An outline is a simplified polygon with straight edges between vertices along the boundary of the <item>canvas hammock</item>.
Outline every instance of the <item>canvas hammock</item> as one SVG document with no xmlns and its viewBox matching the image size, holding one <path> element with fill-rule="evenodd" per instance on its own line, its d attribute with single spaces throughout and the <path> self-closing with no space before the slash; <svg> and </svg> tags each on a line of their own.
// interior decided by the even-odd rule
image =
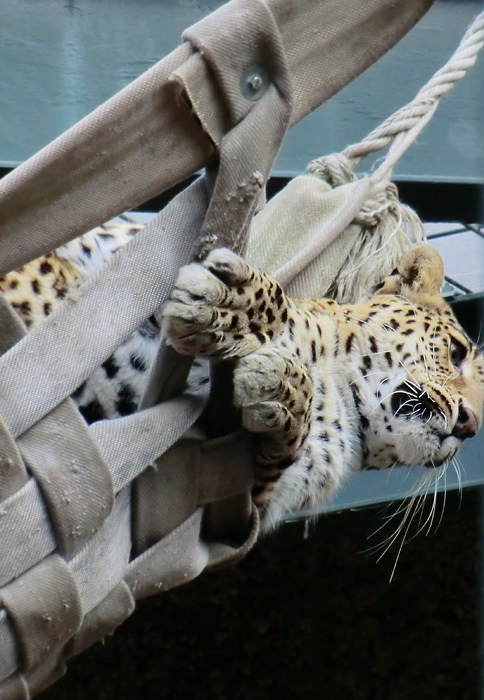
<svg viewBox="0 0 484 700">
<path fill-rule="evenodd" d="M 402 249 L 423 236 L 416 216 L 400 204 L 390 178 L 394 163 L 434 112 L 441 95 L 469 68 L 484 40 L 484 20 L 478 18 L 449 64 L 404 108 L 363 141 L 341 154 L 312 162 L 308 175 L 296 179 L 264 208 L 263 191 L 285 131 L 357 75 L 395 43 L 431 5 L 431 0 L 324 0 L 234 0 L 184 33 L 184 43 L 173 53 L 0 182 L 1 276 L 172 186 L 204 166 L 206 172 L 176 198 L 122 250 L 39 327 L 28 334 L 10 307 L 0 299 L 0 554 L 0 699 L 25 700 L 63 674 L 66 660 L 113 631 L 134 609 L 135 601 L 193 579 L 205 569 L 235 563 L 249 551 L 257 538 L 258 518 L 249 498 L 254 464 L 250 439 L 234 422 L 228 408 L 223 366 L 213 370 L 210 395 L 181 393 L 191 363 L 161 344 L 141 410 L 132 416 L 86 425 L 69 396 L 168 297 L 179 266 L 217 246 L 229 246 L 275 274 L 294 295 L 331 293 L 349 300 L 366 294 L 370 284 L 391 270 Z M 371 176 L 356 180 L 353 169 L 365 154 L 391 144 L 385 161 Z M 206 432 L 194 424 L 204 411 Z M 297 224 L 298 240 L 290 238 Z"/>
</svg>

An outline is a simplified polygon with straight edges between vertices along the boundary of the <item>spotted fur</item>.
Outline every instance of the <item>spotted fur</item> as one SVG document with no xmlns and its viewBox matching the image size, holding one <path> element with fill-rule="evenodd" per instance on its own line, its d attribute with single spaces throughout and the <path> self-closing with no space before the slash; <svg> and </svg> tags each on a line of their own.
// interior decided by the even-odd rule
<svg viewBox="0 0 484 700">
<path fill-rule="evenodd" d="M 27 327 L 38 325 L 60 305 L 67 294 L 93 274 L 124 245 L 129 242 L 142 226 L 126 220 L 109 223 L 95 229 L 48 254 L 0 278 L 0 289 Z M 82 414 L 89 423 L 106 418 L 120 417 L 132 413 L 137 409 L 146 384 L 147 374 L 155 356 L 159 340 L 159 326 L 153 317 L 137 331 L 75 392 L 74 397 Z"/>
</svg>

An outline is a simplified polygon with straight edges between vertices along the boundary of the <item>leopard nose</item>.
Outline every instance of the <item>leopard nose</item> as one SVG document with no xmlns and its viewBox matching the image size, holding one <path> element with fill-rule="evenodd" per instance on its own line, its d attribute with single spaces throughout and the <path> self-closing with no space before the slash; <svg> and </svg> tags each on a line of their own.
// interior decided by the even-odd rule
<svg viewBox="0 0 484 700">
<path fill-rule="evenodd" d="M 453 436 L 463 439 L 474 436 L 477 432 L 478 424 L 476 416 L 472 410 L 461 405 L 460 407 L 457 421 L 452 432 Z"/>
</svg>

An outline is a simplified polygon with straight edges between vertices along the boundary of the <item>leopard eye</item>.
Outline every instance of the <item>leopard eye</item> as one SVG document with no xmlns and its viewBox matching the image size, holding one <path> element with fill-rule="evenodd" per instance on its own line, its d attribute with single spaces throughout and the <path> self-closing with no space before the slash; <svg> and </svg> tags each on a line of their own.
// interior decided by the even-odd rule
<svg viewBox="0 0 484 700">
<path fill-rule="evenodd" d="M 450 361 L 455 367 L 459 367 L 463 361 L 467 357 L 468 350 L 465 345 L 464 345 L 452 336 L 450 337 L 449 356 Z"/>
</svg>

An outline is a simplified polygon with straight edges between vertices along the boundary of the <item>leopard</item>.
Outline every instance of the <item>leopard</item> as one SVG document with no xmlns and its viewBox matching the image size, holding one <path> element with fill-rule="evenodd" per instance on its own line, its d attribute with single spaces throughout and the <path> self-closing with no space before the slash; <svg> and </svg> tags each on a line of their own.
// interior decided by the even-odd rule
<svg viewBox="0 0 484 700">
<path fill-rule="evenodd" d="M 192 392 L 208 381 L 208 363 L 235 362 L 233 396 L 242 425 L 254 444 L 256 471 L 252 495 L 259 512 L 264 533 L 274 529 L 291 514 L 308 508 L 318 509 L 354 471 L 420 465 L 433 469 L 446 468 L 465 440 L 475 435 L 482 425 L 484 394 L 484 362 L 481 352 L 464 331 L 440 293 L 444 267 L 438 253 L 427 244 L 410 250 L 368 301 L 348 305 L 329 298 L 299 300 L 288 297 L 278 282 L 224 248 L 211 252 L 205 260 L 182 267 L 168 303 L 144 323 L 74 392 L 73 398 L 87 423 L 129 415 L 139 408 L 159 345 L 163 339 L 181 354 L 195 358 L 186 389 Z M 143 227 L 129 220 L 107 224 L 0 278 L 0 291 L 28 328 L 35 327 L 58 308 L 69 293 L 95 273 Z"/>
<path fill-rule="evenodd" d="M 122 248 L 144 227 L 126 214 L 117 219 L 102 225 L 9 273 L 0 278 L 0 292 L 12 307 L 27 329 L 35 328 L 60 307 L 65 298 L 91 277 Z M 155 318 L 151 317 L 124 342 L 74 393 L 72 397 L 85 420 L 90 424 L 99 420 L 122 417 L 137 411 L 146 386 L 148 373 L 158 348 L 160 328 Z"/>
<path fill-rule="evenodd" d="M 443 260 L 435 249 L 425 243 L 406 252 L 390 276 L 374 289 L 371 299 L 354 304 L 337 303 L 334 299 L 295 299 L 288 296 L 278 282 L 226 248 L 213 250 L 204 260 L 183 267 L 161 315 L 162 335 L 179 354 L 233 363 L 233 401 L 245 429 L 253 438 L 256 466 L 253 499 L 259 510 L 263 532 L 272 530 L 291 513 L 320 507 L 353 471 L 421 465 L 431 469 L 444 468 L 457 454 L 465 440 L 474 436 L 482 426 L 484 398 L 484 357 L 476 344 L 469 338 L 440 292 L 444 278 Z"/>
</svg>

